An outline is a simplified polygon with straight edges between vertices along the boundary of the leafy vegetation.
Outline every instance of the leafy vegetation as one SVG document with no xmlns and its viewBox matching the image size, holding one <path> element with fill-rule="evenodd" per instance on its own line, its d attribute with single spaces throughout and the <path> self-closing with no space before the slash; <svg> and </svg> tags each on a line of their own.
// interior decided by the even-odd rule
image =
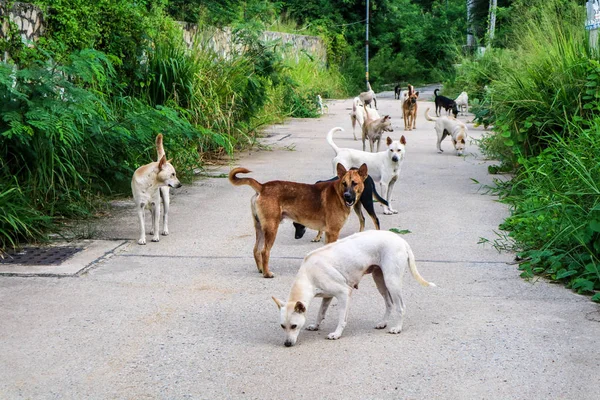
<svg viewBox="0 0 600 400">
<path fill-rule="evenodd" d="M 496 243 L 501 247 L 513 247 L 520 253 L 522 275 L 528 277 L 538 274 L 565 283 L 579 293 L 593 294 L 593 300 L 600 301 L 600 241 L 600 194 L 598 185 L 600 173 L 596 155 L 600 140 L 600 62 L 597 51 L 589 48 L 587 34 L 584 29 L 584 9 L 573 1 L 554 0 L 533 2 L 518 1 L 512 4 L 514 15 L 510 48 L 488 50 L 483 57 L 463 61 L 457 77 L 448 82 L 448 88 L 456 91 L 466 87 L 476 104 L 474 109 L 479 122 L 493 127 L 493 132 L 482 141 L 484 152 L 502 161 L 500 166 L 490 168 L 491 172 L 508 171 L 514 174 L 509 182 L 498 182 L 496 189 L 502 201 L 511 207 L 511 216 L 499 227 L 508 232 L 508 237 L 500 237 Z"/>
</svg>

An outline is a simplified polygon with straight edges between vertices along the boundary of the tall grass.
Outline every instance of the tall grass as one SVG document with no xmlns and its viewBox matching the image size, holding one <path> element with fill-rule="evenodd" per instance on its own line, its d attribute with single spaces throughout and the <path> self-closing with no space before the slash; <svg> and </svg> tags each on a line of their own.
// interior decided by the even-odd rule
<svg viewBox="0 0 600 400">
<path fill-rule="evenodd" d="M 589 49 L 586 32 L 583 28 L 583 9 L 574 2 L 556 0 L 538 4 L 537 13 L 528 19 L 518 18 L 514 38 L 514 49 L 494 51 L 465 68 L 488 87 L 482 93 L 482 110 L 492 117 L 495 132 L 483 141 L 484 151 L 499 157 L 513 171 L 513 179 L 497 187 L 502 201 L 510 206 L 511 214 L 502 225 L 523 261 L 520 266 L 524 276 L 539 274 L 566 284 L 578 292 L 593 294 L 592 300 L 600 301 L 600 244 L 600 168 L 596 158 L 600 143 L 600 66 L 597 53 Z M 473 77 L 459 76 L 455 82 L 466 82 Z"/>
</svg>

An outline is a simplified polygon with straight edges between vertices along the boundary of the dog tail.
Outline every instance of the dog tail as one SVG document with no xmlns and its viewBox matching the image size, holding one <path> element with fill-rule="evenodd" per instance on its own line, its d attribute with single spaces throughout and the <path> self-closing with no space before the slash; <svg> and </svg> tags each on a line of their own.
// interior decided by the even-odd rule
<svg viewBox="0 0 600 400">
<path fill-rule="evenodd" d="M 408 259 L 410 271 L 417 282 L 423 286 L 428 286 L 437 287 L 434 283 L 426 281 L 420 274 L 417 269 L 417 268 L 414 255 L 411 248 L 407 246 Z"/>
<path fill-rule="evenodd" d="M 429 112 L 430 108 L 427 108 L 424 115 L 425 115 L 426 120 L 431 121 L 435 121 L 439 118 L 433 117 L 432 118 L 429 114 Z"/>
<path fill-rule="evenodd" d="M 163 135 L 159 133 L 156 138 L 155 145 L 156 143 L 157 157 L 158 157 L 157 161 L 160 161 L 165 154 L 164 148 L 163 145 Z"/>
<path fill-rule="evenodd" d="M 340 149 L 339 148 L 333 141 L 333 133 L 336 132 L 340 131 L 344 131 L 344 129 L 340 127 L 336 127 L 332 129 L 327 133 L 326 139 L 328 143 L 333 149 L 335 151 L 336 155 L 338 154 Z"/>
<path fill-rule="evenodd" d="M 254 179 L 252 178 L 239 178 L 236 176 L 239 172 L 244 174 L 252 172 L 245 168 L 238 167 L 231 170 L 229 174 L 229 180 L 232 184 L 237 186 L 242 185 L 249 185 L 258 193 L 262 192 L 263 185 Z"/>
<path fill-rule="evenodd" d="M 434 91 L 435 98 L 436 97 L 438 97 L 438 94 L 437 93 L 439 90 L 437 87 Z"/>
<path fill-rule="evenodd" d="M 387 206 L 389 206 L 388 202 L 379 195 L 375 187 L 374 181 L 371 178 L 370 183 L 372 186 L 373 197 L 379 202 L 384 205 Z"/>
</svg>

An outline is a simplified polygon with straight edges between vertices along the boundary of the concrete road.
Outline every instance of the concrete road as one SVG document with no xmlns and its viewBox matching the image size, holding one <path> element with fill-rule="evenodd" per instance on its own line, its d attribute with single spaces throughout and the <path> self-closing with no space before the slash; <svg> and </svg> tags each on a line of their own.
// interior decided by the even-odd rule
<svg viewBox="0 0 600 400">
<path fill-rule="evenodd" d="M 99 224 L 98 231 L 106 239 L 126 238 L 132 241 L 111 258 L 100 263 L 81 276 L 63 279 L 0 277 L 0 399 L 502 399 L 597 399 L 600 395 L 600 315 L 598 305 L 562 287 L 538 279 L 534 284 L 521 279 L 509 253 L 499 254 L 492 246 L 479 244 L 481 237 L 493 240 L 498 226 L 508 211 L 481 187 L 494 178 L 486 173 L 489 163 L 473 143 L 469 144 L 466 157 L 456 157 L 447 138 L 443 154 L 436 153 L 434 124 L 423 119 L 424 108 L 432 107 L 430 91 L 422 92 L 416 131 L 404 132 L 399 103 L 390 93 L 379 94 L 379 111 L 392 116 L 395 138 L 407 137 L 407 157 L 392 201 L 399 214 L 386 217 L 376 205 L 383 229 L 395 228 L 411 230 L 403 236 L 413 247 L 421 274 L 440 287 L 423 289 L 407 272 L 404 287 L 407 314 L 402 334 L 396 335 L 373 329 L 385 306 L 370 277 L 364 279 L 351 302 L 349 321 L 341 340 L 329 341 L 325 336 L 335 328 L 337 307 L 333 305 L 320 332 L 301 332 L 297 346 L 286 349 L 272 295 L 285 299 L 304 255 L 323 244 L 311 243 L 312 231 L 301 240 L 294 240 L 292 222 L 283 222 L 272 253 L 271 268 L 277 277 L 265 280 L 257 273 L 252 256 L 254 238 L 249 203 L 253 191 L 248 187 L 234 187 L 223 177 L 205 178 L 174 192 L 170 221 L 171 235 L 142 247 L 135 244 L 138 230 L 132 202 L 116 210 L 114 217 Z M 349 111 L 351 100 L 329 101 L 329 114 L 317 119 L 300 119 L 269 128 L 265 148 L 243 153 L 232 165 L 248 167 L 256 180 L 286 179 L 308 183 L 332 176 L 332 151 L 325 141 L 325 132 L 337 125 L 347 130 L 334 138 L 339 147 L 362 147 L 352 139 Z M 358 220 L 352 213 L 341 234 L 342 238 L 358 230 Z M 483 130 L 470 127 L 471 139 L 480 138 Z M 309 312 L 314 319 L 320 300 L 312 303 Z M 230 165 L 213 172 L 229 172 Z M 374 227 L 368 218 L 367 230 Z"/>
</svg>

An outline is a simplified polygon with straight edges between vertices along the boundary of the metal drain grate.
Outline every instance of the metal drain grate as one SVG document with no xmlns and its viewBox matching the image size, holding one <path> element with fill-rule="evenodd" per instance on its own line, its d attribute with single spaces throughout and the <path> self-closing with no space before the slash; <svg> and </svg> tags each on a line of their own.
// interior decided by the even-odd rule
<svg viewBox="0 0 600 400">
<path fill-rule="evenodd" d="M 84 248 L 65 246 L 63 247 L 28 247 L 17 250 L 8 251 L 3 258 L 0 256 L 0 264 L 40 265 L 59 265 Z"/>
</svg>

